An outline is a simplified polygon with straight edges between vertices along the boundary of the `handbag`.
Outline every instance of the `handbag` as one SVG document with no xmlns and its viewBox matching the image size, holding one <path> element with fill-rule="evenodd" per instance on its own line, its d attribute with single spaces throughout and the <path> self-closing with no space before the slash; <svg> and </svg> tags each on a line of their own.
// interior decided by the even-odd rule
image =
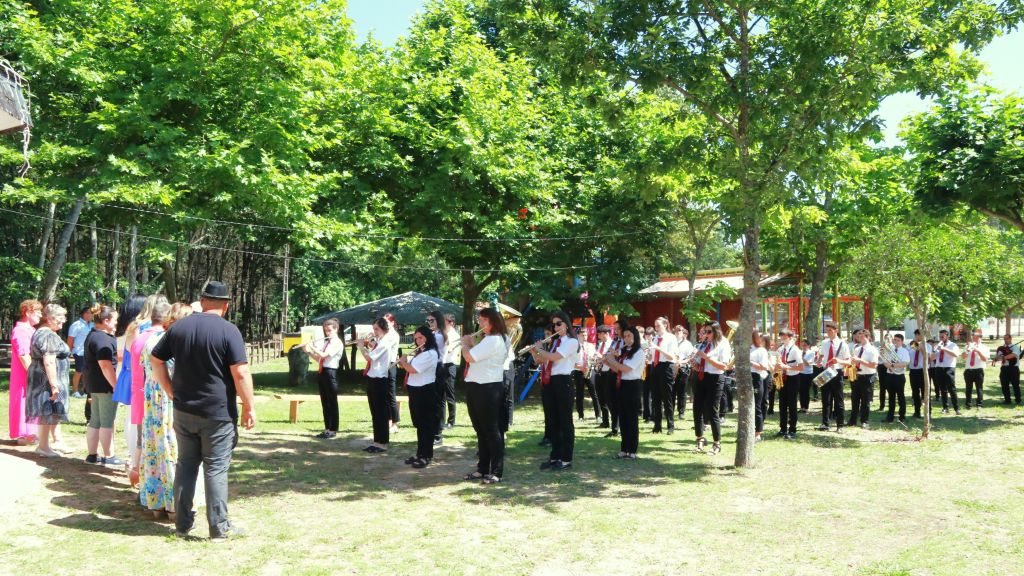
<svg viewBox="0 0 1024 576">
<path fill-rule="evenodd" d="M 130 371 L 131 361 L 130 354 L 126 349 L 123 355 L 123 367 L 117 378 L 112 397 L 112 401 L 125 405 L 131 405 L 131 369 Z"/>
</svg>

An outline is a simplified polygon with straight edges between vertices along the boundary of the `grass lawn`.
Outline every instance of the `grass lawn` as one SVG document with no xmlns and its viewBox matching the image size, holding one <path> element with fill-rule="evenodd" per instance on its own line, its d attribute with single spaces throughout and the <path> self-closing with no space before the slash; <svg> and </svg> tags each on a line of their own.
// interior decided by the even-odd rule
<svg viewBox="0 0 1024 576">
<path fill-rule="evenodd" d="M 0 452 L 45 466 L 39 485 L 5 513 L 0 533 L 0 574 L 88 573 L 97 574 L 489 574 L 774 574 L 943 575 L 1024 573 L 1024 481 L 1023 410 L 1002 407 L 996 369 L 986 372 L 986 406 L 959 417 L 937 415 L 931 440 L 913 442 L 921 423 L 911 420 L 909 433 L 897 425 L 880 424 L 881 414 L 872 411 L 873 429 L 826 433 L 811 430 L 819 421 L 817 403 L 802 417 L 797 441 L 769 440 L 758 445 L 758 468 L 739 471 L 732 467 L 736 415 L 728 416 L 722 455 L 712 457 L 695 452 L 691 427 L 682 425 L 674 437 L 641 432 L 640 461 L 614 461 L 618 441 L 605 438 L 592 419 L 578 424 L 574 470 L 555 474 L 537 470 L 547 451 L 537 446 L 542 414 L 535 400 L 518 409 L 509 439 L 505 482 L 489 488 L 459 480 L 472 466 L 475 445 L 463 403 L 457 428 L 448 434 L 433 466 L 418 472 L 401 463 L 414 450 L 415 436 L 407 415 L 388 455 L 362 453 L 371 427 L 365 404 L 342 403 L 342 432 L 331 442 L 311 438 L 322 427 L 318 403 L 302 404 L 298 425 L 288 423 L 288 404 L 268 398 L 284 381 L 284 361 L 261 366 L 257 376 L 259 425 L 241 436 L 231 473 L 231 515 L 250 535 L 224 544 L 176 540 L 170 524 L 154 522 L 142 514 L 122 472 L 85 465 L 81 399 L 72 406 L 76 421 L 64 430 L 71 445 L 81 450 L 72 457 L 40 462 L 25 448 L 1 445 Z M 195 532 L 207 534 L 202 509 Z M 773 435 L 778 420 L 773 416 L 765 436 Z M 7 394 L 3 392 L 0 409 L 6 416 Z"/>
</svg>

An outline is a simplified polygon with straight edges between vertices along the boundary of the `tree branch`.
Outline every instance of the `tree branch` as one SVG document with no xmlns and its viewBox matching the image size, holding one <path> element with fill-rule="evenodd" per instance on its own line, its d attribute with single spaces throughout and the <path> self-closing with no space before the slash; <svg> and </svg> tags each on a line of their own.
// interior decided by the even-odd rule
<svg viewBox="0 0 1024 576">
<path fill-rule="evenodd" d="M 665 80 L 664 84 L 680 93 L 685 98 L 700 108 L 707 114 L 717 121 L 721 126 L 730 132 L 734 139 L 739 140 L 740 136 L 736 126 L 706 103 L 698 98 L 681 86 L 670 80 Z"/>
<path fill-rule="evenodd" d="M 709 15 L 718 25 L 723 32 L 725 34 L 731 39 L 738 44 L 742 43 L 734 31 L 729 28 L 724 21 L 721 16 L 710 4 L 709 0 L 701 0 L 707 10 Z"/>
</svg>

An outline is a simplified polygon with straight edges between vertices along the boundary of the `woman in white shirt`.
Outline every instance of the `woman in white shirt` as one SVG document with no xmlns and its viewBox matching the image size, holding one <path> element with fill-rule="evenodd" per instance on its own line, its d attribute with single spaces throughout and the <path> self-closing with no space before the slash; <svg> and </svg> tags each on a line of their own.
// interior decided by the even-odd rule
<svg viewBox="0 0 1024 576">
<path fill-rule="evenodd" d="M 378 338 L 378 345 L 387 345 L 390 349 L 390 364 L 388 368 L 388 376 L 389 382 L 387 402 L 391 413 L 389 420 L 389 431 L 393 433 L 398 431 L 398 425 L 400 421 L 400 411 L 397 404 L 397 361 L 400 345 L 401 334 L 399 334 L 396 320 L 393 314 L 385 313 L 383 317 L 388 327 L 383 339 Z"/>
<path fill-rule="evenodd" d="M 394 418 L 390 405 L 390 385 L 389 371 L 392 363 L 394 349 L 384 339 L 389 329 L 388 322 L 383 318 L 379 318 L 371 325 L 378 344 L 369 350 L 364 342 L 357 342 L 358 348 L 368 364 L 367 375 L 369 379 L 367 387 L 367 394 L 373 426 L 373 444 L 363 450 L 372 453 L 385 452 L 389 443 L 390 421 Z"/>
<path fill-rule="evenodd" d="M 509 346 L 504 320 L 499 312 L 491 307 L 480 310 L 478 322 L 485 336 L 479 343 L 474 344 L 472 334 L 462 337 L 462 355 L 468 366 L 466 377 L 466 398 L 469 415 L 478 439 L 478 461 L 476 470 L 466 475 L 465 480 L 481 480 L 483 484 L 499 483 L 503 475 L 504 453 L 504 439 L 501 430 L 501 412 L 504 388 L 504 365 Z"/>
<path fill-rule="evenodd" d="M 426 317 L 426 325 L 431 331 L 437 346 L 438 360 L 435 372 L 435 381 L 439 392 L 436 399 L 438 416 L 437 428 L 434 438 L 436 444 L 441 445 L 445 421 L 445 391 L 448 385 L 447 380 L 448 375 L 443 366 L 443 354 L 447 347 L 447 334 L 445 330 L 444 315 L 439 311 L 433 311 Z"/>
<path fill-rule="evenodd" d="M 724 383 L 721 378 L 732 356 L 731 347 L 724 335 L 718 322 L 711 322 L 704 330 L 708 330 L 708 345 L 695 353 L 695 361 L 698 377 L 697 388 L 700 392 L 701 411 L 699 417 L 695 417 L 695 429 L 697 437 L 697 449 L 704 452 L 706 444 L 704 436 L 704 420 L 709 417 L 713 437 L 712 456 L 721 452 L 721 420 L 720 407 L 724 391 Z"/>
<path fill-rule="evenodd" d="M 530 352 L 541 367 L 542 386 L 550 394 L 550 401 L 545 407 L 545 418 L 550 427 L 551 450 L 548 461 L 542 463 L 541 470 L 564 470 L 572 466 L 575 435 L 573 417 L 574 389 L 571 376 L 579 350 L 579 344 L 575 337 L 568 315 L 559 310 L 552 317 L 552 325 L 557 335 L 548 351 L 541 349 L 539 342 Z"/>
<path fill-rule="evenodd" d="M 639 440 L 639 420 L 642 410 L 643 374 L 645 363 L 645 355 L 640 345 L 640 337 L 637 328 L 629 327 L 622 333 L 623 347 L 619 355 L 615 356 L 610 352 L 603 357 L 603 361 L 617 376 L 616 388 L 618 389 L 618 413 L 621 436 L 620 450 L 615 458 L 637 459 Z"/>
<path fill-rule="evenodd" d="M 414 468 L 421 469 L 429 465 L 433 457 L 434 437 L 437 432 L 438 420 L 438 410 L 436 378 L 439 357 L 437 342 L 431 329 L 426 326 L 421 326 L 414 331 L 413 339 L 416 346 L 411 359 L 404 355 L 398 360 L 398 366 L 406 371 L 406 385 L 409 397 L 409 405 L 412 422 L 417 431 L 417 447 L 416 454 L 404 461 Z"/>
<path fill-rule="evenodd" d="M 766 409 L 764 401 L 767 387 L 770 383 L 769 375 L 771 371 L 771 359 L 764 345 L 764 341 L 759 332 L 755 330 L 752 335 L 752 341 L 750 357 L 752 380 L 755 396 L 754 404 L 755 414 L 755 442 L 761 441 Z"/>
<path fill-rule="evenodd" d="M 325 426 L 324 431 L 317 435 L 317 438 L 326 439 L 335 438 L 339 425 L 339 419 L 337 371 L 341 359 L 344 353 L 344 342 L 339 336 L 341 328 L 337 319 L 331 318 L 323 323 L 323 331 L 325 336 L 323 341 L 311 342 L 304 345 L 306 354 L 318 363 L 318 384 Z"/>
</svg>

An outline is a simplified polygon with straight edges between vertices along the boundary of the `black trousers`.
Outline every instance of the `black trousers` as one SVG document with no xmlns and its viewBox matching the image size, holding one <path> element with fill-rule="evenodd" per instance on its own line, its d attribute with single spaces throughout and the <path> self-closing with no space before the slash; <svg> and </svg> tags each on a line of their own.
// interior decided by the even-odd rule
<svg viewBox="0 0 1024 576">
<path fill-rule="evenodd" d="M 959 411 L 959 402 L 955 384 L 955 375 L 956 369 L 952 367 L 937 367 L 935 370 L 935 381 L 941 395 L 942 408 L 948 411 L 950 395 L 952 400 L 952 404 L 955 411 Z"/>
<path fill-rule="evenodd" d="M 732 387 L 724 383 L 724 378 L 719 378 L 723 380 L 723 394 L 720 403 L 720 414 L 730 413 L 734 411 L 733 394 Z"/>
<path fill-rule="evenodd" d="M 437 430 L 437 425 L 440 418 L 437 399 L 439 390 L 437 381 L 421 386 L 408 386 L 409 406 L 412 423 L 417 433 L 417 443 L 416 456 L 420 458 L 433 459 L 434 436 Z"/>
<path fill-rule="evenodd" d="M 642 415 L 645 422 L 650 421 L 652 416 L 652 390 L 654 378 L 654 372 L 652 364 L 647 364 L 642 390 Z"/>
<path fill-rule="evenodd" d="M 620 390 L 617 386 L 617 377 L 616 373 L 609 370 L 603 372 L 599 372 L 597 378 L 597 385 L 599 397 L 602 407 L 602 414 L 607 416 L 612 432 L 618 431 L 620 426 Z"/>
<path fill-rule="evenodd" d="M 513 421 L 513 416 L 515 400 L 515 383 L 516 371 L 513 364 L 503 373 L 501 406 L 499 416 L 499 428 L 502 433 L 507 432 Z"/>
<path fill-rule="evenodd" d="M 909 378 L 912 396 L 912 400 L 914 408 L 914 417 L 920 417 L 922 404 L 924 399 L 924 369 L 909 369 Z"/>
<path fill-rule="evenodd" d="M 542 383 L 541 396 L 544 419 L 544 438 L 550 441 L 554 438 L 554 430 L 557 418 L 555 413 L 554 396 L 550 383 L 545 385 L 542 382 L 542 376 L 537 379 Z"/>
<path fill-rule="evenodd" d="M 503 471 L 505 447 L 503 434 L 500 428 L 503 399 L 505 386 L 504 382 L 480 383 L 467 383 L 466 388 L 467 405 L 471 422 L 477 435 L 479 456 L 476 470 L 481 474 L 502 477 Z"/>
<path fill-rule="evenodd" d="M 852 426 L 858 424 L 858 418 L 860 423 L 867 423 L 869 419 L 870 405 L 873 387 L 874 383 L 877 379 L 877 374 L 859 374 L 856 380 L 852 382 L 851 391 L 851 403 L 850 418 L 847 424 Z"/>
<path fill-rule="evenodd" d="M 687 388 L 688 378 L 690 371 L 681 367 L 676 372 L 674 380 L 674 390 L 676 411 L 680 419 L 684 418 L 688 392 Z"/>
<path fill-rule="evenodd" d="M 550 455 L 550 460 L 560 460 L 564 462 L 571 462 L 573 458 L 575 435 L 573 416 L 573 407 L 574 393 L 571 375 L 553 375 L 546 388 L 550 389 L 552 413 L 553 420 L 550 439 L 552 444 Z"/>
<path fill-rule="evenodd" d="M 672 362 L 660 362 L 653 366 L 652 395 L 653 404 L 652 411 L 652 418 L 654 422 L 654 430 L 658 431 L 662 430 L 662 420 L 664 419 L 668 429 L 673 430 L 675 426 L 674 421 L 673 399 L 674 397 L 673 388 L 674 380 Z"/>
<path fill-rule="evenodd" d="M 318 375 L 318 384 L 325 426 L 325 430 L 337 432 L 339 427 L 339 414 L 338 397 L 337 370 L 333 368 L 323 368 Z"/>
<path fill-rule="evenodd" d="M 762 379 L 759 373 L 753 372 L 751 376 L 754 392 L 755 427 L 755 431 L 759 433 L 763 432 L 765 413 L 765 407 L 764 403 L 765 397 L 765 380 Z"/>
<path fill-rule="evenodd" d="M 1004 398 L 1004 402 L 1011 403 L 1010 389 L 1012 385 L 1015 402 L 1021 404 L 1020 370 L 1019 366 L 1013 366 L 1005 365 L 1000 368 L 1000 383 Z"/>
<path fill-rule="evenodd" d="M 389 443 L 389 420 L 393 419 L 393 414 L 390 405 L 390 394 L 391 384 L 388 377 L 370 378 L 367 387 L 367 394 L 371 416 L 374 442 L 384 444 Z"/>
<path fill-rule="evenodd" d="M 783 386 L 779 393 L 780 399 L 779 403 L 780 431 L 785 434 L 788 433 L 795 434 L 798 417 L 797 409 L 800 386 L 800 374 L 790 376 L 788 375 L 783 375 Z"/>
<path fill-rule="evenodd" d="M 889 401 L 888 420 L 893 420 L 895 416 L 896 403 L 898 402 L 899 406 L 899 417 L 901 421 L 905 418 L 906 412 L 906 400 L 905 396 L 906 378 L 905 374 L 893 374 L 889 373 L 887 377 L 885 385 L 888 391 Z"/>
<path fill-rule="evenodd" d="M 580 420 L 584 419 L 584 407 L 585 397 L 588 393 L 591 399 L 595 414 L 595 418 L 600 418 L 600 412 L 599 405 L 597 401 L 596 391 L 593 380 L 584 376 L 583 372 L 575 370 L 572 373 L 575 390 L 575 402 L 577 413 Z"/>
<path fill-rule="evenodd" d="M 819 389 L 813 385 L 813 379 L 820 374 L 823 370 L 823 368 L 815 366 L 812 372 L 810 381 L 811 381 L 810 391 L 813 399 L 818 401 L 819 397 Z"/>
<path fill-rule="evenodd" d="M 766 387 L 767 391 L 767 409 L 766 414 L 772 414 L 775 412 L 776 394 L 776 389 L 773 383 L 772 376 L 769 376 L 769 381 Z"/>
<path fill-rule="evenodd" d="M 400 411 L 397 402 L 397 391 L 396 387 L 397 377 L 397 365 L 392 365 L 389 369 L 388 375 L 389 383 L 389 387 L 387 393 L 387 400 L 390 411 L 390 418 L 396 425 L 400 420 Z"/>
<path fill-rule="evenodd" d="M 932 383 L 933 390 L 935 397 L 935 402 L 933 405 L 941 400 L 941 390 L 944 385 L 941 380 L 942 378 L 939 374 L 940 369 L 935 367 L 929 367 L 929 376 Z"/>
<path fill-rule="evenodd" d="M 879 364 L 877 368 L 877 379 L 879 383 L 879 411 L 885 411 L 886 402 L 888 375 L 888 370 L 883 365 Z M 892 399 L 890 398 L 890 404 Z"/>
<path fill-rule="evenodd" d="M 799 376 L 799 405 L 800 409 L 806 412 L 809 408 L 811 396 L 811 390 L 813 387 L 812 381 L 814 376 L 813 373 L 801 373 Z"/>
<path fill-rule="evenodd" d="M 704 373 L 703 378 L 698 380 L 695 385 L 694 410 L 695 433 L 698 438 L 703 437 L 704 433 L 705 421 L 710 423 L 713 438 L 715 442 L 719 442 L 721 437 L 721 421 L 720 406 L 724 389 L 720 374 Z"/>
<path fill-rule="evenodd" d="M 828 426 L 830 419 L 836 422 L 837 428 L 841 428 L 845 425 L 844 416 L 845 411 L 844 407 L 845 403 L 843 392 L 843 375 L 840 373 L 821 387 L 822 409 L 822 424 Z"/>
<path fill-rule="evenodd" d="M 976 390 L 976 405 L 980 407 L 982 403 L 982 391 L 984 380 L 984 368 L 966 368 L 962 371 L 965 384 L 965 405 L 970 408 L 972 389 Z"/>
<path fill-rule="evenodd" d="M 641 380 L 623 380 L 618 391 L 620 410 L 619 414 L 621 429 L 620 451 L 628 453 L 637 453 L 639 444 L 639 418 L 642 410 L 641 397 L 643 386 Z"/>
<path fill-rule="evenodd" d="M 444 382 L 443 399 L 447 407 L 447 423 L 454 426 L 456 422 L 456 410 L 457 404 L 455 394 L 455 385 L 457 378 L 457 366 L 453 363 L 444 363 L 443 367 L 446 377 Z M 444 412 L 441 412 L 442 421 L 445 421 L 444 416 Z"/>
</svg>

